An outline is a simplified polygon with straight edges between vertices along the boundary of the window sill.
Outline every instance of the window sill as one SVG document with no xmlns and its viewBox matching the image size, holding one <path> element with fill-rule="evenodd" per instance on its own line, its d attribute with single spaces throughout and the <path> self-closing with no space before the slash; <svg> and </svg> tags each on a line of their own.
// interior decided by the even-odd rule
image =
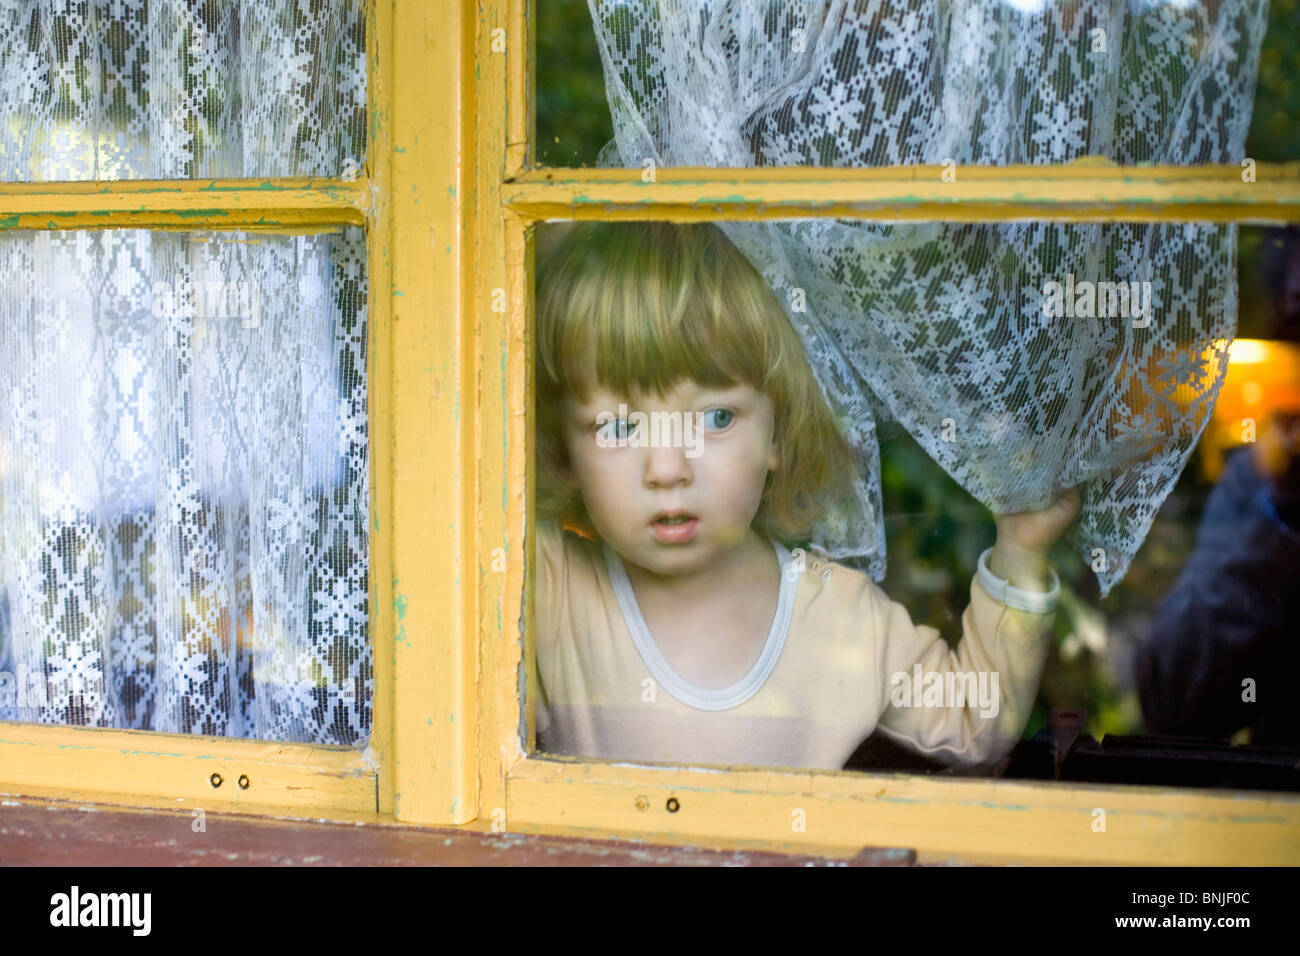
<svg viewBox="0 0 1300 956">
<path fill-rule="evenodd" d="M 867 848 L 849 859 L 533 834 L 483 832 L 481 828 L 425 828 L 396 825 L 376 817 L 371 823 L 336 823 L 210 812 L 200 817 L 191 809 L 146 809 L 83 804 L 26 796 L 7 796 L 0 800 L 0 862 L 6 865 L 76 866 L 265 866 L 294 865 L 345 866 L 380 865 L 450 866 L 654 866 L 801 866 L 812 865 L 905 866 L 915 864 L 916 854 L 911 850 Z M 202 831 L 193 829 L 202 820 Z"/>
</svg>

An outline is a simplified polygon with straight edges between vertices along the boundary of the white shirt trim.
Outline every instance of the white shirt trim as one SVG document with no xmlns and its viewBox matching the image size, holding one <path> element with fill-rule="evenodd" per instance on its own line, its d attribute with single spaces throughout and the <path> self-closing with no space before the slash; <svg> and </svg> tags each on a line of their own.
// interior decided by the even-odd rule
<svg viewBox="0 0 1300 956">
<path fill-rule="evenodd" d="M 977 579 L 987 594 L 995 600 L 1009 607 L 1032 613 L 1044 614 L 1053 612 L 1057 606 L 1060 594 L 1060 583 L 1056 572 L 1048 567 L 1050 586 L 1047 592 L 1028 591 L 1011 586 L 1008 581 L 995 575 L 988 567 L 987 561 L 993 550 L 991 546 L 980 555 L 977 565 Z"/>
<path fill-rule="evenodd" d="M 706 688 L 691 684 L 679 675 L 662 655 L 643 617 L 621 558 L 607 543 L 602 542 L 606 564 L 613 589 L 634 644 L 644 664 L 658 684 L 674 698 L 686 705 L 700 710 L 721 711 L 739 706 L 757 693 L 774 669 L 784 646 L 792 617 L 799 576 L 784 573 L 792 555 L 780 542 L 769 539 L 775 549 L 781 572 L 781 582 L 777 608 L 763 649 L 750 671 L 736 683 L 724 688 Z"/>
</svg>

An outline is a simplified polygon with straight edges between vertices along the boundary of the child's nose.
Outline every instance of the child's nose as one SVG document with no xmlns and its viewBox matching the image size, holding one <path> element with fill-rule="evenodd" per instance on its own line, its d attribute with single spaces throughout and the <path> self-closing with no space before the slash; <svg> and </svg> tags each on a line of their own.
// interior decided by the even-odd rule
<svg viewBox="0 0 1300 956">
<path fill-rule="evenodd" d="M 645 483 L 653 487 L 669 487 L 681 484 L 689 484 L 692 474 L 689 461 L 685 453 L 685 449 L 668 446 L 648 447 L 645 469 Z"/>
</svg>

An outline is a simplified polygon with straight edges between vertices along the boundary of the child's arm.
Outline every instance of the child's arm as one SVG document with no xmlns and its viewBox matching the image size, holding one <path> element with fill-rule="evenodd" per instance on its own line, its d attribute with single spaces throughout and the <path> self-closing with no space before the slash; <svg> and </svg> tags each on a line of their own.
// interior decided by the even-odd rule
<svg viewBox="0 0 1300 956">
<path fill-rule="evenodd" d="M 947 763 L 982 765 L 993 763 L 1012 748 L 1022 733 L 1034 701 L 1048 649 L 1047 635 L 1054 616 L 1055 594 L 1049 594 L 1048 550 L 1080 512 L 1078 490 L 1070 489 L 1041 511 L 996 516 L 998 541 L 987 555 L 987 570 L 972 581 L 970 604 L 962 615 L 963 638 L 953 651 L 933 627 L 914 626 L 905 608 L 878 593 L 874 619 L 881 637 L 879 660 L 883 710 L 877 727 L 908 747 Z"/>
</svg>

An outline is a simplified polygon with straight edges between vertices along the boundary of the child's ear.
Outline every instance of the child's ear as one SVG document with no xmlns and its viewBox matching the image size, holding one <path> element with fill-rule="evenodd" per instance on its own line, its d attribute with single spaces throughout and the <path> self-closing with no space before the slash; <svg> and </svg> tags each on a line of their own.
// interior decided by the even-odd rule
<svg viewBox="0 0 1300 956">
<path fill-rule="evenodd" d="M 770 446 L 768 464 L 768 470 L 774 472 L 779 470 L 780 466 L 780 452 L 776 441 L 774 438 Z"/>
</svg>

